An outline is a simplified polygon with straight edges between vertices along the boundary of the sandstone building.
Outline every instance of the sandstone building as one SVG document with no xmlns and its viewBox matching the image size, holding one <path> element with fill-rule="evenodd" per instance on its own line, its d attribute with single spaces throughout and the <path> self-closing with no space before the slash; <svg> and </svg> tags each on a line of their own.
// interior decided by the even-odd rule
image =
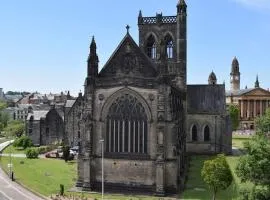
<svg viewBox="0 0 270 200">
<path fill-rule="evenodd" d="M 257 77 L 253 88 L 240 89 L 240 69 L 238 60 L 235 57 L 232 62 L 231 72 L 230 77 L 231 75 L 231 90 L 226 92 L 226 101 L 227 105 L 232 104 L 238 105 L 240 112 L 239 118 L 240 122 L 240 129 L 254 129 L 254 124 L 256 117 L 261 116 L 265 113 L 265 111 L 270 105 L 270 92 L 260 87 L 258 76 Z"/>
<path fill-rule="evenodd" d="M 101 186 L 101 140 L 104 139 L 104 146 L 105 188 L 120 191 L 134 191 L 153 192 L 160 196 L 169 193 L 177 193 L 183 188 L 186 166 L 186 151 L 198 153 L 216 153 L 220 152 L 231 153 L 231 132 L 225 106 L 225 86 L 217 84 L 216 74 L 210 73 L 208 85 L 187 85 L 187 6 L 184 0 L 179 0 L 177 7 L 177 16 L 165 16 L 158 14 L 153 17 L 143 17 L 142 12 L 139 12 L 138 20 L 139 32 L 139 42 L 138 46 L 129 33 L 129 26 L 126 34 L 110 58 L 99 73 L 98 66 L 99 60 L 96 51 L 97 46 L 94 37 L 91 42 L 85 84 L 84 95 L 80 94 L 77 100 L 67 101 L 65 108 L 65 134 L 67 142 L 79 145 L 78 170 L 77 186 L 81 187 L 85 190 L 99 190 Z"/>
</svg>

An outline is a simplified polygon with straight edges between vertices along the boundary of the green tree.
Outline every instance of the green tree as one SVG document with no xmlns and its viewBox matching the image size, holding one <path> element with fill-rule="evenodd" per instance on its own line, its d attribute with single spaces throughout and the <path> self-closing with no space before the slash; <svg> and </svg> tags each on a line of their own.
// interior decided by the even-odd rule
<svg viewBox="0 0 270 200">
<path fill-rule="evenodd" d="M 13 136 L 14 138 L 14 136 L 19 137 L 24 134 L 25 129 L 25 125 L 23 121 L 17 120 L 12 120 L 14 121 L 10 121 L 7 126 L 4 130 L 9 136 Z"/>
<path fill-rule="evenodd" d="M 267 138 L 265 134 L 256 134 L 249 142 L 245 143 L 245 147 L 247 154 L 243 156 L 240 158 L 236 168 L 236 171 L 237 177 L 238 175 L 242 182 L 246 182 L 248 181 L 253 183 L 257 188 L 257 189 L 261 189 L 261 188 L 265 189 L 269 192 L 263 195 L 269 195 L 268 197 L 270 198 L 270 142 L 269 138 Z"/>
<path fill-rule="evenodd" d="M 237 130 L 237 129 L 239 126 L 239 107 L 236 105 L 232 104 L 228 106 L 230 107 L 228 108 L 230 116 L 232 123 L 232 128 L 233 130 Z"/>
<path fill-rule="evenodd" d="M 0 100 L 0 111 L 1 111 L 7 107 L 7 106 L 6 102 Z"/>
<path fill-rule="evenodd" d="M 266 108 L 265 114 L 261 116 L 256 118 L 255 123 L 256 128 L 256 132 L 263 133 L 268 133 L 270 130 L 270 108 L 268 108 L 267 110 Z"/>
<path fill-rule="evenodd" d="M 219 190 L 224 190 L 230 186 L 232 182 L 233 178 L 231 172 L 231 171 L 224 155 L 220 154 L 215 158 L 204 162 L 204 165 L 201 171 L 201 175 L 204 181 L 209 187 L 213 193 L 213 198 L 211 199 L 215 200 L 216 199 L 216 195 Z"/>
<path fill-rule="evenodd" d="M 5 127 L 6 128 L 7 127 L 9 119 L 9 115 L 6 113 L 2 111 L 2 113 L 0 110 L 0 132 L 1 134 Z"/>
</svg>

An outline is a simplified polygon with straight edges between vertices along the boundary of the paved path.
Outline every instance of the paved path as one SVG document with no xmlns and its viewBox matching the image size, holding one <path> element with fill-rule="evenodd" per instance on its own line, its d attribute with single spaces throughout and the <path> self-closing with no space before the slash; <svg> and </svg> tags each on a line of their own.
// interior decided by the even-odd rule
<svg viewBox="0 0 270 200">
<path fill-rule="evenodd" d="M 23 188 L 23 187 L 16 183 L 11 181 L 9 177 L 5 174 L 1 168 L 0 169 L 0 200 L 43 200 L 45 199 L 38 197 L 40 196 L 35 195 L 29 191 Z M 0 144 L 0 152 L 4 147 L 5 149 L 5 145 L 9 145 L 10 143 L 10 141 Z"/>
</svg>

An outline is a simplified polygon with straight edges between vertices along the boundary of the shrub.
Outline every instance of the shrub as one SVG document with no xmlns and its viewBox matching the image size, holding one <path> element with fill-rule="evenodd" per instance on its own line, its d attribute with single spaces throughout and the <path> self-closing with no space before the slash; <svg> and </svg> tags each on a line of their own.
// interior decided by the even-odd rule
<svg viewBox="0 0 270 200">
<path fill-rule="evenodd" d="M 70 161 L 70 147 L 68 146 L 63 146 L 62 151 L 63 149 L 63 158 L 65 161 L 66 163 L 69 159 Z"/>
<path fill-rule="evenodd" d="M 26 157 L 30 159 L 34 159 L 38 158 L 38 156 L 39 154 L 37 149 L 35 148 L 28 148 L 26 151 Z"/>
<path fill-rule="evenodd" d="M 29 148 L 27 147 L 32 147 L 33 145 L 32 141 L 29 137 L 25 136 L 22 136 L 18 138 L 14 141 L 13 146 L 16 147 L 20 147 L 24 149 Z"/>
<path fill-rule="evenodd" d="M 64 194 L 64 185 L 62 184 L 60 184 L 60 195 L 63 196 Z"/>
</svg>

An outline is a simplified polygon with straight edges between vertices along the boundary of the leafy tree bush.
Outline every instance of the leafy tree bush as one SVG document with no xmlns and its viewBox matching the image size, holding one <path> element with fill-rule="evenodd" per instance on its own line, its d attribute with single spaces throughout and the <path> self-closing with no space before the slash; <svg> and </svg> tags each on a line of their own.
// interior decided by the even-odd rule
<svg viewBox="0 0 270 200">
<path fill-rule="evenodd" d="M 7 135 L 19 137 L 22 136 L 25 130 L 25 125 L 23 121 L 18 120 L 14 120 L 9 122 L 4 130 L 4 131 L 9 134 Z"/>
<path fill-rule="evenodd" d="M 239 107 L 237 105 L 231 104 L 228 109 L 229 109 L 229 112 L 232 123 L 232 128 L 233 130 L 237 130 L 237 129 L 239 126 Z"/>
<path fill-rule="evenodd" d="M 255 122 L 256 128 L 256 132 L 263 133 L 268 133 L 270 130 L 270 108 L 268 108 L 267 110 L 266 108 L 265 114 L 261 116 L 256 118 Z"/>
<path fill-rule="evenodd" d="M 213 200 L 217 199 L 216 198 L 216 195 L 219 190 L 224 190 L 230 186 L 232 182 L 233 178 L 231 172 L 231 171 L 224 155 L 220 153 L 216 158 L 209 160 L 205 161 L 201 173 L 201 175 L 204 181 L 209 187 L 212 190 L 213 194 Z"/>
<path fill-rule="evenodd" d="M 24 149 L 29 148 L 27 147 L 32 147 L 33 145 L 32 140 L 28 137 L 24 135 L 20 137 L 15 140 L 13 144 L 14 147 L 20 147 Z"/>
<path fill-rule="evenodd" d="M 60 195 L 63 196 L 64 194 L 64 185 L 62 184 L 60 184 Z"/>
<path fill-rule="evenodd" d="M 38 156 L 39 154 L 37 149 L 35 148 L 28 148 L 26 151 L 26 157 L 30 159 L 34 159 L 38 158 Z"/>
<path fill-rule="evenodd" d="M 68 146 L 63 146 L 62 151 L 63 149 L 63 158 L 65 161 L 66 163 L 69 159 L 70 161 L 70 147 Z"/>
<path fill-rule="evenodd" d="M 270 196 L 270 141 L 265 134 L 260 133 L 254 136 L 249 142 L 245 144 L 245 147 L 247 154 L 240 158 L 236 168 L 236 173 L 243 183 L 248 181 L 251 182 L 256 186 L 252 194 L 252 195 L 256 200 L 264 197 Z"/>
</svg>

